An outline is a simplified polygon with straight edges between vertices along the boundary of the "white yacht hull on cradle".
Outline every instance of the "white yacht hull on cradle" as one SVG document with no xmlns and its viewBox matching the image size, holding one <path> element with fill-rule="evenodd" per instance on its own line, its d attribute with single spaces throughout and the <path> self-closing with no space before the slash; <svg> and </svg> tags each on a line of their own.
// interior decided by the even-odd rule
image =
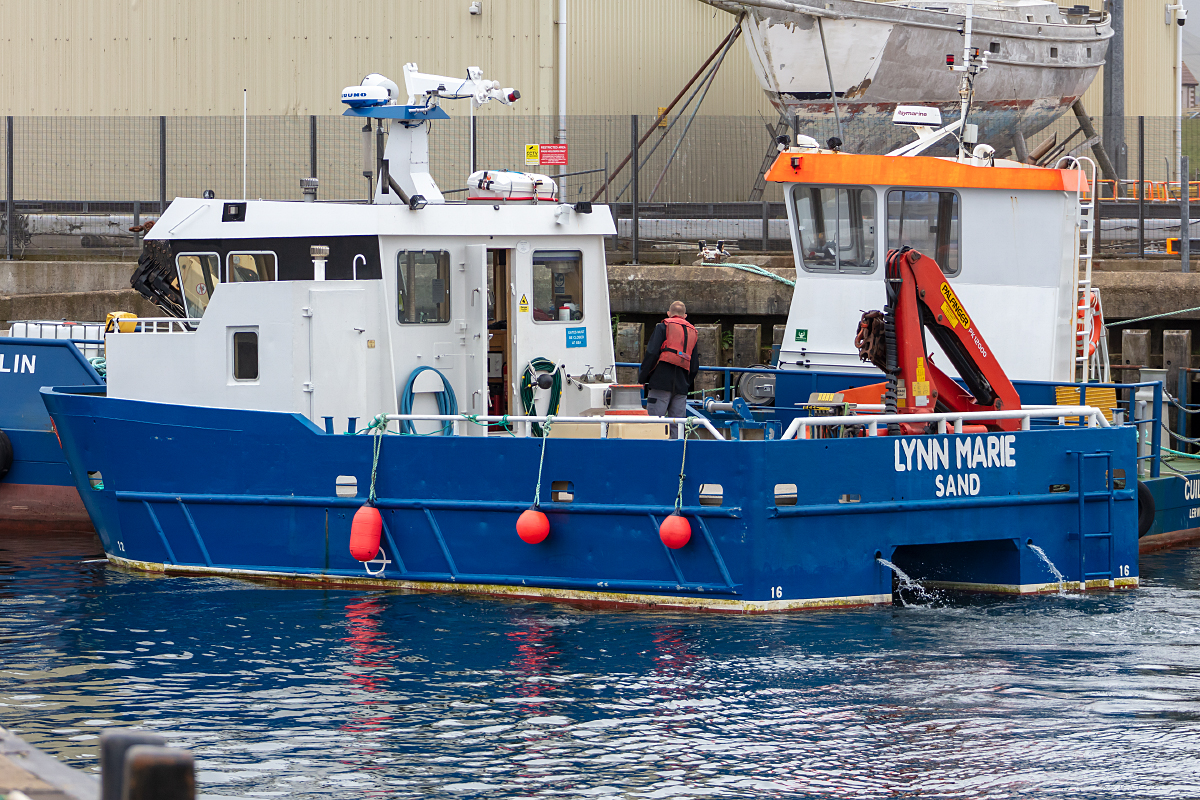
<svg viewBox="0 0 1200 800">
<path fill-rule="evenodd" d="M 827 136 L 836 132 L 830 85 L 831 72 L 847 150 L 882 154 L 910 141 L 911 133 L 890 123 L 897 104 L 937 105 L 949 121 L 960 114 L 960 73 L 947 69 L 946 55 L 962 58 L 963 36 L 958 32 L 969 4 L 961 2 L 876 3 L 863 0 L 701 0 L 732 13 L 745 14 L 741 24 L 754 69 L 772 104 L 780 111 L 798 116 L 800 131 Z M 977 78 L 970 121 L 979 125 L 980 138 L 1003 152 L 1018 132 L 1027 138 L 1063 115 L 1088 87 L 1104 62 L 1112 32 L 1107 15 L 1063 16 L 1055 3 L 1042 0 L 1009 0 L 973 4 L 973 45 L 988 54 L 988 69 Z"/>
</svg>

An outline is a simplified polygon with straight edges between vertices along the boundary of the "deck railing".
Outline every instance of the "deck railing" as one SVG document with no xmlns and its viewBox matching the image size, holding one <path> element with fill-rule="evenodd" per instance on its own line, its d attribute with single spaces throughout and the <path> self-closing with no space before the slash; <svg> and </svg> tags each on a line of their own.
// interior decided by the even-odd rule
<svg viewBox="0 0 1200 800">
<path fill-rule="evenodd" d="M 1070 418 L 1086 419 L 1087 427 L 1110 427 L 1102 409 L 1090 406 L 1040 406 L 1011 411 L 975 412 L 942 412 L 899 414 L 871 414 L 819 417 L 796 417 L 779 439 L 807 439 L 809 428 L 833 427 L 845 425 L 867 426 L 867 436 L 877 436 L 881 425 L 885 430 L 889 423 L 937 423 L 938 434 L 963 433 L 963 424 L 978 420 L 1012 419 L 1021 421 L 1021 430 L 1030 430 L 1032 419 L 1057 419 L 1061 426 Z M 515 425 L 514 435 L 529 436 L 531 424 L 535 423 L 543 426 L 563 423 L 601 425 L 600 438 L 608 438 L 608 426 L 614 424 L 653 424 L 674 426 L 680 435 L 689 424 L 705 428 L 716 439 L 728 441 L 712 421 L 702 416 L 679 418 L 637 415 L 558 416 L 547 415 L 388 414 L 387 422 L 416 421 L 451 423 L 455 434 L 461 435 L 467 425 Z"/>
<path fill-rule="evenodd" d="M 1087 418 L 1087 427 L 1111 427 L 1100 408 L 1088 406 L 1041 406 L 1009 411 L 958 412 L 852 415 L 821 417 L 795 417 L 781 438 L 808 438 L 808 428 L 833 427 L 844 425 L 867 425 L 868 436 L 877 436 L 879 426 L 891 423 L 937 423 L 938 434 L 963 433 L 963 422 L 1006 419 L 1020 420 L 1022 430 L 1030 430 L 1031 419 L 1058 419 L 1061 426 L 1067 418 Z"/>
</svg>

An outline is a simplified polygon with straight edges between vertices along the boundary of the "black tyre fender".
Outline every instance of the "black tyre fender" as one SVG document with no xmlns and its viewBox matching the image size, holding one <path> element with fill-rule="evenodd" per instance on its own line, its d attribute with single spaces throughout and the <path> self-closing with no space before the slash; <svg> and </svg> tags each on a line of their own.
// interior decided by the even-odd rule
<svg viewBox="0 0 1200 800">
<path fill-rule="evenodd" d="M 0 480 L 3 480 L 9 471 L 13 463 L 14 453 L 11 441 L 7 435 L 2 431 L 0 431 Z"/>
<path fill-rule="evenodd" d="M 1142 481 L 1137 481 L 1138 520 L 1138 534 L 1139 538 L 1146 535 L 1154 523 L 1155 513 L 1155 502 L 1152 493 Z"/>
</svg>

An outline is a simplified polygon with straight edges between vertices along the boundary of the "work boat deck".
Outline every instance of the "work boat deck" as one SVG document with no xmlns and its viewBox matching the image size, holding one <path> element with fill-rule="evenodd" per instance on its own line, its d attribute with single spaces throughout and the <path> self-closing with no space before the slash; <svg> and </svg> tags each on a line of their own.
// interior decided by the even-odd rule
<svg viewBox="0 0 1200 800">
<path fill-rule="evenodd" d="M 852 339 L 857 309 L 890 301 L 892 310 L 879 331 L 900 358 L 884 385 L 870 369 L 821 372 L 789 349 L 773 407 L 752 408 L 741 398 L 690 407 L 686 419 L 652 418 L 616 383 L 604 242 L 615 230 L 607 208 L 556 203 L 557 189 L 547 176 L 479 171 L 469 178 L 469 203 L 447 204 L 429 177 L 425 135 L 447 85 L 459 96 L 517 98 L 468 68 L 468 80 L 422 75 L 406 64 L 409 105 L 396 105 L 397 86 L 377 75 L 342 95 L 370 125 L 390 124 L 373 205 L 177 199 L 154 227 L 134 280 L 172 319 L 122 321 L 107 338 L 108 386 L 42 390 L 74 480 L 111 560 L 141 569 L 484 593 L 596 603 L 750 612 L 891 602 L 894 567 L 933 584 L 1020 594 L 1061 588 L 1043 556 L 1080 589 L 1137 585 L 1137 436 L 1133 426 L 1112 424 L 1090 394 L 1062 406 L 1018 394 L 937 264 L 917 251 L 886 247 L 870 214 L 874 180 L 856 190 L 814 187 L 790 193 L 789 217 L 799 226 L 801 200 L 827 224 L 820 249 L 834 266 L 798 258 L 872 298 L 810 328 L 816 345 Z M 1066 334 L 1067 358 L 1038 363 L 1072 368 L 1074 287 L 1047 289 L 1048 331 Z M 775 168 L 798 182 L 838 155 L 786 151 Z M 928 328 L 964 381 L 959 386 L 930 360 L 921 326 Z M 1060 225 L 1065 211 L 1063 174 L 1056 175 Z M 1051 274 L 1072 279 L 1074 264 Z"/>
</svg>

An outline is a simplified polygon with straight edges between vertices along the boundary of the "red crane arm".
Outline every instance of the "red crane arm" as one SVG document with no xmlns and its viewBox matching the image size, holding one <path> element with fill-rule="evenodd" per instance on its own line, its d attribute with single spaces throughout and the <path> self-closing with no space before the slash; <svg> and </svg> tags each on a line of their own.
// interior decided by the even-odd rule
<svg viewBox="0 0 1200 800">
<path fill-rule="evenodd" d="M 1021 406 L 1019 396 L 936 262 L 918 251 L 907 249 L 890 251 L 887 258 L 888 294 L 894 317 L 897 361 L 897 405 L 901 412 L 1018 410 Z M 924 338 L 924 329 L 928 329 L 951 362 L 966 386 L 966 390 L 929 361 Z M 996 420 L 987 424 L 993 430 L 1018 430 L 1019 420 Z"/>
</svg>

